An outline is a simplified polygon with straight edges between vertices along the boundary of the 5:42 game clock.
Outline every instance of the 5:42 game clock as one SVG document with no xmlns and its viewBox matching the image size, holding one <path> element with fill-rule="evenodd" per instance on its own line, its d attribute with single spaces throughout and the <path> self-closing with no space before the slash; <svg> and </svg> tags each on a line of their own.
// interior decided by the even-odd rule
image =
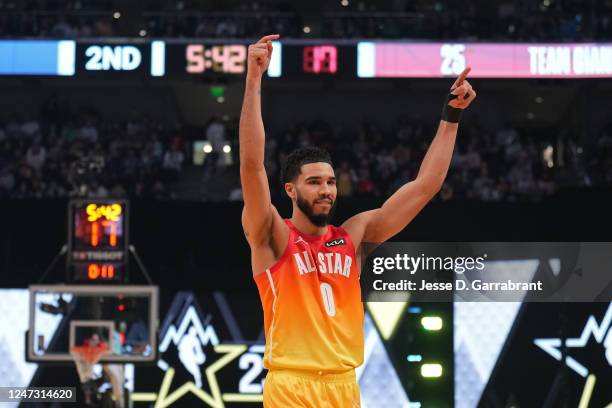
<svg viewBox="0 0 612 408">
<path fill-rule="evenodd" d="M 123 282 L 127 278 L 126 273 L 128 238 L 127 218 L 128 206 L 127 201 L 121 200 L 97 200 L 73 200 L 69 202 L 68 249 L 68 280 L 74 282 L 89 282 L 93 283 L 104 282 Z"/>
</svg>

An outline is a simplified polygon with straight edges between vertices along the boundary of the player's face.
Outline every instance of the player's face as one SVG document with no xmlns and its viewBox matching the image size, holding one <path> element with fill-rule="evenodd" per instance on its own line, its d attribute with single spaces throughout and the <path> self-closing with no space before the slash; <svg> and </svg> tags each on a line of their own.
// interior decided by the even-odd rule
<svg viewBox="0 0 612 408">
<path fill-rule="evenodd" d="M 311 163 L 303 165 L 295 184 L 296 201 L 298 207 L 309 219 L 314 225 L 321 226 L 325 226 L 330 220 L 333 214 L 335 208 L 337 191 L 334 170 L 330 164 L 322 163 Z"/>
</svg>

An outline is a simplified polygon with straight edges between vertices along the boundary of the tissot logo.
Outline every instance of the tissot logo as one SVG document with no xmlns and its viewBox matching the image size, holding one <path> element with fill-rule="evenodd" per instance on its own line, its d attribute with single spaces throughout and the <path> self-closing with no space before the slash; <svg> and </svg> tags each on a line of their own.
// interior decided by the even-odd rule
<svg viewBox="0 0 612 408">
<path fill-rule="evenodd" d="M 325 242 L 325 247 L 332 247 L 340 245 L 345 245 L 346 243 L 344 238 L 339 238 Z"/>
</svg>

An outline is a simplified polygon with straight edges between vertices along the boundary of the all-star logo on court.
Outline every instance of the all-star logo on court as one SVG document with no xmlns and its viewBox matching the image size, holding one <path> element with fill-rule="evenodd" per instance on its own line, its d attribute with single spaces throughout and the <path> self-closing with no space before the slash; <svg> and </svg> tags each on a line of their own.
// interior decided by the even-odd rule
<svg viewBox="0 0 612 408">
<path fill-rule="evenodd" d="M 158 392 L 132 393 L 132 401 L 154 402 L 157 407 L 180 406 L 186 406 L 183 397 L 202 400 L 199 405 L 214 408 L 224 408 L 226 402 L 236 402 L 253 403 L 262 401 L 263 383 L 260 379 L 263 373 L 263 362 L 264 344 L 249 345 L 242 343 L 221 344 L 215 328 L 211 322 L 211 314 L 203 315 L 193 292 L 179 292 L 173 302 L 161 328 L 158 366 L 164 372 Z M 238 392 L 233 392 L 231 381 L 222 383 L 217 379 L 217 373 L 222 370 L 239 375 L 235 386 Z"/>
<path fill-rule="evenodd" d="M 612 304 L 611 302 L 600 324 L 594 315 L 590 315 L 580 336 L 576 338 L 569 338 L 565 339 L 565 346 L 569 349 L 586 347 L 591 338 L 597 343 L 603 346 L 604 350 L 603 356 L 607 361 L 608 365 L 612 367 Z M 540 338 L 534 340 L 534 344 L 559 361 L 563 358 L 560 348 L 564 345 L 561 338 Z M 590 374 L 590 370 L 569 354 L 565 359 L 566 364 L 573 370 L 581 376 L 585 378 Z"/>
<path fill-rule="evenodd" d="M 346 242 L 344 238 L 338 238 L 325 242 L 325 247 L 332 247 L 346 244 Z"/>
<path fill-rule="evenodd" d="M 174 344 L 177 349 L 179 359 L 183 366 L 191 375 L 195 384 L 198 388 L 202 388 L 202 378 L 201 367 L 207 360 L 204 347 L 208 345 L 217 346 L 220 342 L 213 326 L 208 323 L 209 318 L 205 318 L 200 311 L 191 294 L 187 293 L 179 293 L 168 314 L 171 318 L 167 319 L 162 329 L 159 350 L 161 356 L 157 364 L 162 370 L 167 371 L 170 366 L 163 357 L 170 344 Z"/>
<path fill-rule="evenodd" d="M 595 315 L 590 315 L 579 337 L 562 339 L 563 338 L 542 338 L 534 339 L 534 343 L 557 361 L 565 360 L 566 365 L 579 375 L 585 379 L 584 389 L 582 394 L 581 403 L 585 402 L 583 406 L 602 406 L 597 403 L 592 404 L 588 402 L 593 401 L 605 402 L 607 391 L 606 386 L 609 382 L 609 375 L 612 364 L 612 303 L 610 303 L 602 320 L 599 323 Z M 581 349 L 591 349 L 588 353 L 580 353 Z M 561 351 L 564 346 L 566 350 L 566 355 Z"/>
</svg>

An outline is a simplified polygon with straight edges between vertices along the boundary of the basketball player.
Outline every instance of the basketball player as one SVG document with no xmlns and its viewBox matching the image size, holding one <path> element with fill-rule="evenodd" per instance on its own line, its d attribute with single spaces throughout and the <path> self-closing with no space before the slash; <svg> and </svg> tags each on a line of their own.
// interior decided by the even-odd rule
<svg viewBox="0 0 612 408">
<path fill-rule="evenodd" d="M 447 174 L 452 155 L 461 112 L 475 99 L 476 93 L 467 81 L 468 67 L 455 81 L 445 103 L 437 132 L 423 160 L 416 178 L 399 189 L 379 208 L 357 214 L 338 227 L 328 224 L 336 204 L 336 181 L 330 156 L 323 150 L 311 147 L 298 149 L 289 155 L 281 170 L 284 189 L 294 206 L 291 219 L 283 219 L 272 204 L 264 162 L 265 133 L 261 113 L 261 79 L 270 62 L 273 49 L 272 44 L 280 35 L 268 35 L 249 46 L 246 85 L 239 128 L 240 156 L 240 173 L 244 199 L 242 225 L 251 250 L 252 271 L 263 306 L 266 341 L 263 365 L 269 370 L 264 387 L 264 404 L 265 408 L 326 407 L 360 407 L 360 397 L 354 369 L 363 363 L 363 309 L 359 284 L 360 248 L 362 241 L 381 243 L 400 232 L 439 191 Z"/>
</svg>

